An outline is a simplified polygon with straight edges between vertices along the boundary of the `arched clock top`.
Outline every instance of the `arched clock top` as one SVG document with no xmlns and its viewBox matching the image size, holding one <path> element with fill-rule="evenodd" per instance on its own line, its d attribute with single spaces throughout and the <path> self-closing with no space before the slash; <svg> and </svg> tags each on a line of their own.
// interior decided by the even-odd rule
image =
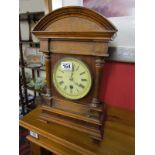
<svg viewBox="0 0 155 155">
<path fill-rule="evenodd" d="M 92 37 L 105 38 L 109 41 L 111 39 L 115 32 L 117 32 L 117 28 L 107 19 L 103 16 L 96 12 L 84 7 L 74 6 L 70 6 L 72 7 L 64 7 L 51 12 L 42 18 L 38 23 L 33 30 L 33 33 L 40 38 L 44 37 L 45 38 L 59 38 L 85 37 L 89 38 Z"/>
</svg>

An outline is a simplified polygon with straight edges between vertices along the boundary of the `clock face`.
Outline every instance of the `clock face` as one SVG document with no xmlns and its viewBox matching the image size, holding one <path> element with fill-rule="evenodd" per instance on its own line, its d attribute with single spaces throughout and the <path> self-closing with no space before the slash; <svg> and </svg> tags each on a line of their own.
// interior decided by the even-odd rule
<svg viewBox="0 0 155 155">
<path fill-rule="evenodd" d="M 54 67 L 53 72 L 53 83 L 57 91 L 64 97 L 70 99 L 78 99 L 82 98 L 87 95 L 90 90 L 92 84 L 92 80 L 90 72 L 86 64 L 81 61 L 81 60 L 73 58 L 67 57 L 66 57 L 57 62 Z"/>
</svg>

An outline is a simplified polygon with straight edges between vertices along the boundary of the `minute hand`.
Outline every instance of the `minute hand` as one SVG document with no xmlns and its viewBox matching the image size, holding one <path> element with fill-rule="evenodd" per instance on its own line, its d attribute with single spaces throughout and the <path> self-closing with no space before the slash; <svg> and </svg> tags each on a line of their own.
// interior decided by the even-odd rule
<svg viewBox="0 0 155 155">
<path fill-rule="evenodd" d="M 83 86 L 82 85 L 77 83 L 77 82 L 74 81 L 74 79 L 73 79 L 73 83 L 79 87 L 81 88 L 81 85 L 83 89 Z"/>
</svg>

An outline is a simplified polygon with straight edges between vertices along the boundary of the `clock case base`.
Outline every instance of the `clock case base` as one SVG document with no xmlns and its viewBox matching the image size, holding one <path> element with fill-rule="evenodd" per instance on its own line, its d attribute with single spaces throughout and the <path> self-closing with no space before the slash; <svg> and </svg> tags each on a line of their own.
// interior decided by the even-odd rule
<svg viewBox="0 0 155 155">
<path fill-rule="evenodd" d="M 49 122 L 55 123 L 68 127 L 72 128 L 79 131 L 87 133 L 93 140 L 101 141 L 103 138 L 103 128 L 105 116 L 104 117 L 105 112 L 105 108 L 103 103 L 101 103 L 99 107 L 95 108 L 93 108 L 87 105 L 83 106 L 81 111 L 83 112 L 81 113 L 79 113 L 73 110 L 75 109 L 79 109 L 79 104 L 75 105 L 77 104 L 71 102 L 65 103 L 62 102 L 57 99 L 54 99 L 53 102 L 54 103 L 51 107 L 44 105 L 41 106 L 42 112 L 39 116 L 39 120 L 46 123 L 51 123 Z M 70 110 L 65 110 L 61 109 L 61 103 L 64 107 L 64 104 L 67 105 L 68 103 L 68 105 L 67 109 L 68 109 L 69 105 L 72 104 L 74 104 L 70 106 L 74 106 L 74 109 Z M 85 108 L 85 113 L 84 111 Z"/>
</svg>

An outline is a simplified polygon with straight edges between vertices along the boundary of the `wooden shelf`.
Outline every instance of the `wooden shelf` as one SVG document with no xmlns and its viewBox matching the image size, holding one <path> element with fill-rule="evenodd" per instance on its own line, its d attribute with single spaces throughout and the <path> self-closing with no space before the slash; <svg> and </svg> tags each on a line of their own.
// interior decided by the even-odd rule
<svg viewBox="0 0 155 155">
<path fill-rule="evenodd" d="M 31 87 L 27 86 L 27 89 L 38 92 L 39 93 L 44 93 L 42 94 L 46 93 L 45 90 L 38 90 Z"/>
<path fill-rule="evenodd" d="M 40 42 L 35 42 L 27 40 L 23 40 L 19 42 L 22 44 L 23 43 L 36 44 L 40 44 Z"/>
<path fill-rule="evenodd" d="M 45 71 L 45 69 L 46 71 L 45 66 L 43 66 L 38 69 L 41 71 Z"/>
<path fill-rule="evenodd" d="M 20 43 L 33 43 L 32 40 L 21 40 Z"/>
<path fill-rule="evenodd" d="M 27 40 L 23 40 L 19 42 L 21 43 L 19 44 L 29 44 L 33 47 L 39 48 L 40 47 L 40 43 L 38 42 L 34 42 Z"/>
<path fill-rule="evenodd" d="M 45 71 L 45 66 L 37 67 L 30 67 L 26 65 L 22 66 L 21 64 L 20 67 L 31 69 L 43 71 Z"/>
</svg>

